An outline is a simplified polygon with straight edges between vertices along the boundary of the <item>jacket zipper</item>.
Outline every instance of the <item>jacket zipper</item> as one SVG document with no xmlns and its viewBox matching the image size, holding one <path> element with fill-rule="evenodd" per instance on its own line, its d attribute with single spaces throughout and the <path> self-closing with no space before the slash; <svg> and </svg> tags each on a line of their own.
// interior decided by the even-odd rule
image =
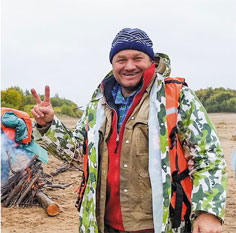
<svg viewBox="0 0 236 233">
<path fill-rule="evenodd" d="M 117 150 L 119 143 L 119 133 L 117 133 L 116 142 L 116 146 L 114 151 L 116 154 Z"/>
</svg>

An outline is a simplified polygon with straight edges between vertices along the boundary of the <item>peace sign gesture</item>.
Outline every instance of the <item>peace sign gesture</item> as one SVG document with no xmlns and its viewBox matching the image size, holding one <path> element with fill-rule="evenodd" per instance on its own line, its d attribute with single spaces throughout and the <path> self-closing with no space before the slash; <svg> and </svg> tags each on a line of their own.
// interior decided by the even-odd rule
<svg viewBox="0 0 236 233">
<path fill-rule="evenodd" d="M 31 91 L 32 95 L 34 98 L 36 102 L 36 106 L 35 104 L 32 110 L 31 108 L 31 112 L 37 123 L 41 126 L 46 126 L 52 121 L 54 116 L 54 112 L 52 107 L 50 103 L 50 90 L 49 86 L 45 86 L 45 92 L 44 99 L 42 102 L 41 100 L 35 90 L 35 89 L 32 88 Z"/>
</svg>

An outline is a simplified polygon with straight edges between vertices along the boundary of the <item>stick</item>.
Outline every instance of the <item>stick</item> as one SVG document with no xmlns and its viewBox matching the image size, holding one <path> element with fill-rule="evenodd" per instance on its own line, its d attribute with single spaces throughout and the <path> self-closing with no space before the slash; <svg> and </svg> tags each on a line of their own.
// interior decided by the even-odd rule
<svg viewBox="0 0 236 233">
<path fill-rule="evenodd" d="M 66 165 L 62 165 L 62 166 L 58 168 L 54 171 L 50 173 L 51 176 L 55 176 L 59 174 L 59 173 L 63 173 L 64 172 L 70 168 L 70 165 L 68 164 L 64 164 Z"/>
<path fill-rule="evenodd" d="M 30 191 L 31 191 L 33 184 L 39 179 L 40 175 L 40 173 L 37 173 L 35 177 L 32 179 L 30 183 L 26 189 L 22 194 L 16 204 L 16 206 L 19 206 L 22 201 L 28 193 Z"/>
<path fill-rule="evenodd" d="M 55 188 L 66 189 L 64 188 L 71 186 L 69 185 L 74 184 L 72 183 L 70 184 L 46 184 L 42 186 L 45 188 Z"/>
<path fill-rule="evenodd" d="M 2 202 L 7 199 L 8 195 L 9 194 L 5 194 L 7 195 L 1 196 L 1 202 Z"/>
<path fill-rule="evenodd" d="M 22 186 L 25 181 L 25 179 L 21 179 L 18 183 L 10 193 L 7 199 L 4 203 L 4 206 L 7 207 L 8 207 L 11 201 L 15 196 L 15 194 L 21 190 L 22 188 Z"/>
</svg>

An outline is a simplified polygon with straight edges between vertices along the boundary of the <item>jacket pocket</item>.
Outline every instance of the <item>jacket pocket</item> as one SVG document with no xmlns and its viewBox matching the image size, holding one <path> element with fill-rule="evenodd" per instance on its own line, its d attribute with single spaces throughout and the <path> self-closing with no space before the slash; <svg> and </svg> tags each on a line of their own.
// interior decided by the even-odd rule
<svg viewBox="0 0 236 233">
<path fill-rule="evenodd" d="M 140 172 L 139 175 L 140 194 L 141 196 L 141 207 L 143 212 L 147 214 L 151 214 L 152 212 L 152 194 L 151 189 L 150 178 L 148 172 Z"/>
<path fill-rule="evenodd" d="M 136 122 L 133 129 L 134 131 L 134 137 L 135 145 L 136 155 L 139 156 L 143 156 L 148 155 L 148 127 L 147 123 L 143 122 Z"/>
</svg>

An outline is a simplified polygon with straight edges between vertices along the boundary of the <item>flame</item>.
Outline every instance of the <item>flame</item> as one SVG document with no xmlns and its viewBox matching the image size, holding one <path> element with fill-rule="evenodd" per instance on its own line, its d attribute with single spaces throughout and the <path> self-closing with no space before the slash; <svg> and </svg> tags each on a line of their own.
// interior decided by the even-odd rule
<svg viewBox="0 0 236 233">
<path fill-rule="evenodd" d="M 38 178 L 34 184 L 32 185 L 32 189 L 35 190 L 36 190 L 39 185 L 41 184 L 40 177 L 39 175 Z"/>
<path fill-rule="evenodd" d="M 32 173 L 30 168 L 28 167 L 25 169 L 28 175 L 27 179 L 26 180 L 28 183 L 31 179 L 31 175 Z"/>
</svg>

